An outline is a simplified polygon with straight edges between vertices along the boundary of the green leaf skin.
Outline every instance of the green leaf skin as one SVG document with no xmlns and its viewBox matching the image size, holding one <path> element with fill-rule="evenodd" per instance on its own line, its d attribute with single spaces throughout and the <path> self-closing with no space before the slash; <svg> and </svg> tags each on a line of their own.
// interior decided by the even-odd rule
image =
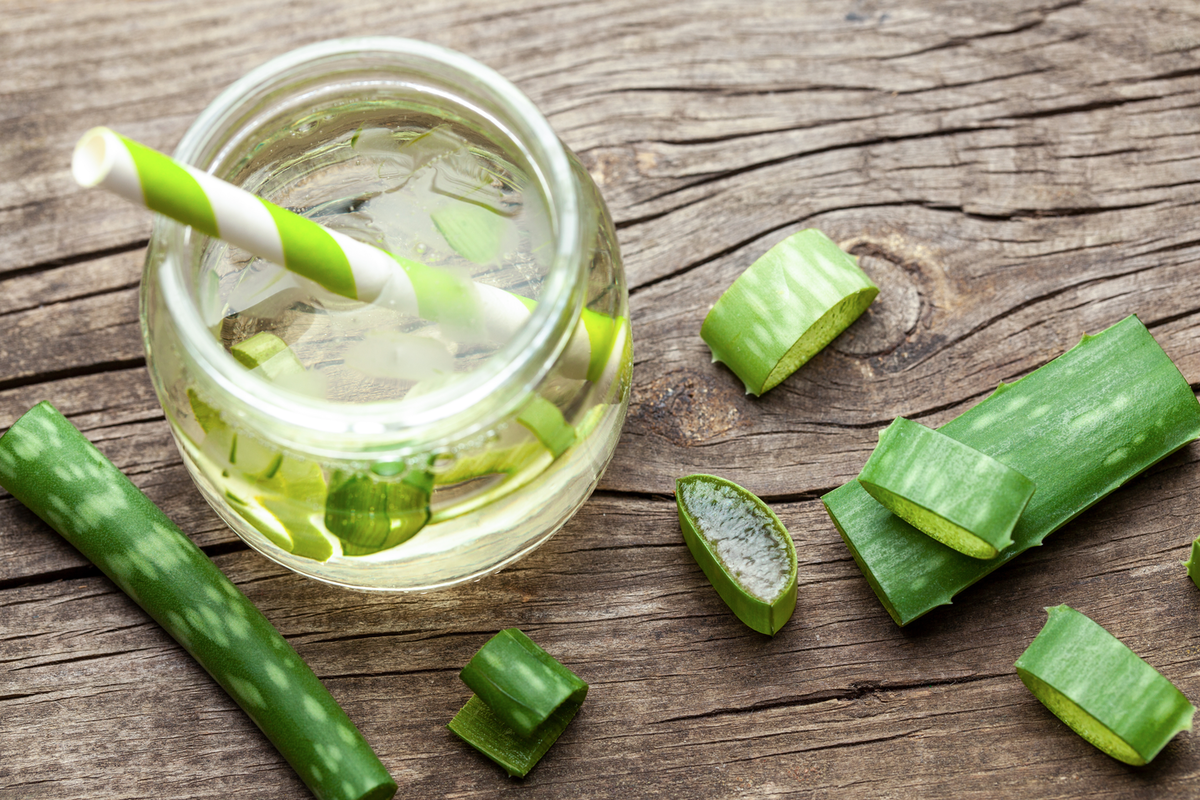
<svg viewBox="0 0 1200 800">
<path fill-rule="evenodd" d="M 1156 462 L 1200 436 L 1200 406 L 1185 379 L 1136 317 L 1130 317 L 1097 335 L 1087 336 L 1067 353 L 1012 384 L 1002 384 L 990 397 L 940 428 L 940 432 L 998 460 L 1033 480 L 1037 488 L 1012 533 L 1014 542 L 994 559 L 984 561 L 960 554 L 933 541 L 875 501 L 855 480 L 823 496 L 822 501 L 854 558 L 886 610 L 899 625 L 905 625 L 938 606 L 950 603 L 956 594 L 1031 547 Z"/>
<path fill-rule="evenodd" d="M 500 632 L 487 642 L 460 673 L 460 677 L 475 693 L 448 725 L 453 732 L 504 768 L 510 776 L 524 777 L 562 733 L 578 711 L 587 695 L 588 685 L 515 627 Z"/>
<path fill-rule="evenodd" d="M 556 458 L 562 455 L 577 439 L 575 428 L 567 423 L 561 411 L 555 404 L 538 394 L 534 394 L 518 415 L 517 421 L 534 435 L 543 446 Z"/>
<path fill-rule="evenodd" d="M 1015 664 L 1018 674 L 1027 687 L 1051 711 L 1088 742 L 1120 761 L 1137 766 L 1149 763 L 1178 732 L 1191 729 L 1195 707 L 1167 679 L 1089 617 L 1065 605 L 1048 608 L 1049 620 Z"/>
<path fill-rule="evenodd" d="M 275 356 L 283 352 L 291 352 L 286 342 L 276 335 L 266 331 L 262 331 L 232 346 L 230 350 L 231 355 L 248 369 L 253 369 L 260 366 Z M 300 364 L 299 369 L 304 369 Z"/>
<path fill-rule="evenodd" d="M 683 537 L 691 553 L 718 594 L 741 621 L 758 632 L 773 636 L 790 619 L 795 607 L 797 588 L 797 563 L 794 545 L 786 528 L 770 508 L 751 492 L 723 478 L 711 475 L 697 474 L 678 479 L 676 485 L 677 508 Z M 759 551 L 746 556 L 747 545 Z M 762 570 L 756 576 L 750 570 Z"/>
<path fill-rule="evenodd" d="M 1200 589 L 1200 537 L 1193 541 L 1190 553 L 1189 561 L 1183 562 L 1187 569 L 1188 575 L 1196 586 Z"/>
<path fill-rule="evenodd" d="M 976 558 L 991 559 L 1012 542 L 1011 532 L 1035 489 L 1033 482 L 1023 475 L 992 458 L 939 432 L 901 417 L 881 433 L 879 443 L 860 473 L 858 480 L 865 490 L 884 506 L 923 532 L 953 549 Z"/>
<path fill-rule="evenodd" d="M 341 541 L 344 556 L 367 555 L 396 547 L 412 538 L 427 524 L 431 516 L 430 504 L 434 477 L 428 469 L 410 468 L 400 480 L 385 480 L 370 474 L 336 472 L 331 476 L 324 518 L 325 527 Z"/>
<path fill-rule="evenodd" d="M 805 229 L 785 239 L 759 258 L 721 295 L 702 323 L 701 336 L 713 352 L 713 361 L 725 363 L 743 382 L 748 394 L 760 395 L 771 389 L 814 356 L 863 313 L 880 291 L 850 257 L 819 230 Z"/>
<path fill-rule="evenodd" d="M 500 720 L 523 736 L 530 736 L 549 719 L 556 709 L 567 701 L 580 705 L 586 697 L 588 685 L 541 648 L 519 629 L 511 628 L 499 632 L 481 648 L 460 673 L 460 677 L 493 712 Z"/>
<path fill-rule="evenodd" d="M 319 800 L 388 800 L 398 788 L 364 738 L 314 674 L 264 616 L 170 520 L 49 403 L 42 402 L 24 415 L 0 438 L 0 484 L 57 531 L 137 603 L 200 663 L 263 731 Z"/>
</svg>

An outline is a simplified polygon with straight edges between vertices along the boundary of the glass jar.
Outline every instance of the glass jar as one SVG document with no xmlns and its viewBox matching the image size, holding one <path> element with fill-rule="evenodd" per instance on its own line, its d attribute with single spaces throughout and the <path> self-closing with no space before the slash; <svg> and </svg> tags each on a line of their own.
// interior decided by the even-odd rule
<svg viewBox="0 0 1200 800">
<path fill-rule="evenodd" d="M 376 37 L 328 41 L 301 48 L 262 65 L 222 93 L 189 128 L 174 157 L 333 228 L 428 266 L 433 282 L 416 286 L 419 310 L 345 299 L 278 267 L 160 216 L 155 222 L 142 281 L 142 321 L 149 371 L 186 466 L 212 507 L 250 546 L 292 570 L 332 584 L 381 592 L 427 590 L 481 577 L 527 554 L 555 533 L 587 499 L 612 455 L 627 408 L 632 364 L 626 286 L 610 216 L 591 178 L 528 99 L 497 73 L 462 55 L 421 41 Z M 504 335 L 480 321 L 482 296 L 507 298 Z"/>
</svg>

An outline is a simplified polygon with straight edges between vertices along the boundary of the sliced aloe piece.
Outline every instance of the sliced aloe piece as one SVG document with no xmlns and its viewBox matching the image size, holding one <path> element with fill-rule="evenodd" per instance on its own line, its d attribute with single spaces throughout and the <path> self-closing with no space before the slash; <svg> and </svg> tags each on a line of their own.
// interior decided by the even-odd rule
<svg viewBox="0 0 1200 800">
<path fill-rule="evenodd" d="M 576 440 L 576 429 L 567 422 L 556 404 L 535 393 L 517 417 L 518 422 L 532 433 L 545 448 L 550 451 L 555 458 L 562 455 Z"/>
<path fill-rule="evenodd" d="M 743 382 L 748 394 L 761 395 L 775 386 L 810 359 L 862 314 L 880 291 L 850 257 L 820 231 L 809 228 L 786 238 L 753 263 L 719 298 L 702 323 L 701 336 L 713 352 L 713 361 L 727 364 Z"/>
<path fill-rule="evenodd" d="M 280 353 L 291 352 L 286 342 L 276 335 L 269 332 L 262 331 L 232 346 L 230 350 L 231 355 L 249 369 L 254 369 Z"/>
<path fill-rule="evenodd" d="M 1012 542 L 1011 532 L 1034 491 L 1034 483 L 1018 472 L 971 447 L 911 420 L 897 418 L 881 435 L 877 446 L 860 473 L 858 480 L 865 490 L 883 505 L 919 530 L 953 549 L 975 558 L 991 559 Z"/>
<path fill-rule="evenodd" d="M 991 456 L 1033 480 L 1037 488 L 1012 532 L 1014 543 L 987 562 L 957 553 L 926 536 L 876 502 L 856 480 L 823 496 L 822 501 L 863 573 L 889 614 L 901 626 L 950 601 L 956 594 L 1048 536 L 1143 470 L 1200 436 L 1200 405 L 1185 379 L 1137 318 L 1131 316 L 1096 336 L 1085 336 L 1077 347 L 1012 384 L 1003 384 L 988 398 L 939 429 L 941 433 Z"/>
<path fill-rule="evenodd" d="M 1193 542 L 1188 561 L 1183 562 L 1193 583 L 1200 587 L 1200 536 Z"/>
<path fill-rule="evenodd" d="M 785 527 L 771 509 L 751 492 L 725 479 L 713 475 L 697 474 L 678 479 L 676 483 L 676 498 L 681 529 L 689 550 L 720 596 L 740 620 L 756 631 L 773 636 L 788 620 L 795 609 L 797 586 L 797 563 L 794 545 Z"/>
<path fill-rule="evenodd" d="M 504 768 L 510 776 L 524 777 L 562 733 L 578 711 L 588 692 L 588 684 L 543 650 L 517 628 L 502 630 L 487 642 L 460 673 L 460 677 L 475 693 L 447 726 L 472 746 Z"/>
<path fill-rule="evenodd" d="M 455 201 L 431 213 L 431 220 L 451 248 L 471 262 L 482 265 L 495 262 L 504 246 L 510 223 L 505 217 L 485 207 L 466 201 Z"/>
<path fill-rule="evenodd" d="M 426 525 L 431 516 L 430 500 L 433 489 L 433 473 L 427 468 L 408 467 L 397 461 L 397 465 L 377 464 L 373 469 L 374 474 L 337 472 L 332 475 L 326 499 L 324 521 L 325 527 L 340 540 L 344 556 L 367 555 L 396 547 L 412 538 Z"/>
<path fill-rule="evenodd" d="M 219 413 L 204 401 L 194 389 L 188 388 L 188 398 L 194 414 L 205 435 L 201 449 L 214 463 L 227 464 L 237 473 L 237 479 L 242 488 L 226 492 L 226 497 L 243 518 L 266 538 L 285 551 L 318 561 L 326 561 L 340 550 L 336 542 L 313 521 L 314 511 L 320 507 L 328 490 L 320 466 L 314 461 L 284 456 L 278 449 L 260 442 L 246 434 L 238 434 L 221 419 Z M 231 354 L 246 368 L 263 370 L 271 380 L 303 372 L 304 367 L 281 338 L 268 332 L 261 332 L 232 347 Z"/>
<path fill-rule="evenodd" d="M 1191 729 L 1195 706 L 1167 679 L 1089 617 L 1065 605 L 1048 608 L 1049 617 L 1043 629 L 1014 664 L 1021 679 L 1039 701 L 1089 743 L 1122 762 L 1139 766 L 1150 762 L 1178 732 Z"/>
</svg>

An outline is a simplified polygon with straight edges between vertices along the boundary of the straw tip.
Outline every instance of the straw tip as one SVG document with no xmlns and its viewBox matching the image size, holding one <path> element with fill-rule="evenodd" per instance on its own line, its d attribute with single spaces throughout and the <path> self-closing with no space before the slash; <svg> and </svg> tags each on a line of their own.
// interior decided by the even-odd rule
<svg viewBox="0 0 1200 800">
<path fill-rule="evenodd" d="M 77 143 L 72 158 L 71 167 L 72 175 L 79 185 L 90 188 L 99 185 L 111 170 L 114 157 L 114 147 L 117 137 L 113 130 L 103 127 L 96 127 L 84 134 Z"/>
</svg>

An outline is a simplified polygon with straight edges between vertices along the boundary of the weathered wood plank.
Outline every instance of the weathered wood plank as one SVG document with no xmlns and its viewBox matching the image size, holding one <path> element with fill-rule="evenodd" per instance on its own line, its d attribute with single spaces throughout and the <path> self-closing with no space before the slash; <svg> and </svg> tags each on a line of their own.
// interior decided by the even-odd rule
<svg viewBox="0 0 1200 800">
<path fill-rule="evenodd" d="M 1200 595 L 1178 567 L 1197 528 L 1200 447 L 1185 448 L 959 599 L 901 631 L 891 623 L 851 560 L 815 495 L 856 474 L 879 428 L 901 413 L 936 425 L 1126 314 L 1138 312 L 1193 386 L 1200 385 L 1200 242 L 1195 233 L 1200 155 L 1200 19 L 1194 1 L 1051 0 L 919 2 L 900 7 L 869 0 L 759 3 L 507 0 L 281 6 L 271 0 L 115 4 L 16 1 L 0 18 L 0 430 L 37 401 L 50 398 L 217 561 L 294 643 L 362 728 L 401 783 L 400 797 L 833 797 L 1179 797 L 1200 793 L 1200 764 L 1191 735 L 1179 736 L 1147 770 L 1129 770 L 1099 754 L 1049 715 L 1021 686 L 1010 665 L 1043 623 L 1043 606 L 1067 602 L 1092 615 L 1195 698 L 1200 698 Z M 87 127 L 105 123 L 167 151 L 218 91 L 268 57 L 322 37 L 379 32 L 424 38 L 470 53 L 514 80 L 539 105 L 596 178 L 614 212 L 630 278 L 637 366 L 629 422 L 601 491 L 547 547 L 493 578 L 451 591 L 399 599 L 348 593 L 303 580 L 238 545 L 189 483 L 141 362 L 135 289 L 151 218 L 140 210 L 75 187 L 66 172 L 72 144 Z M 214 684 L 127 599 L 25 509 L 0 493 L 0 798 L 301 797 L 296 777 Z M 860 258 L 885 291 L 864 320 L 764 399 L 747 398 L 696 335 L 707 307 L 770 244 L 804 225 L 822 227 Z M 670 496 L 672 479 L 691 470 L 724 473 L 770 498 L 797 540 L 801 580 L 796 617 L 771 641 L 748 631 L 722 606 L 683 546 Z M 443 729 L 467 695 L 456 672 L 488 635 L 518 625 L 593 683 L 585 710 L 526 781 L 512 782 Z"/>
<path fill-rule="evenodd" d="M 779 514 L 797 535 L 802 573 L 797 617 L 770 641 L 745 629 L 723 607 L 685 550 L 670 503 L 601 496 L 539 553 L 488 581 L 422 597 L 390 598 L 342 592 L 293 576 L 248 551 L 218 557 L 218 563 L 286 635 L 350 711 L 402 782 L 402 797 L 423 797 L 448 789 L 444 775 L 458 775 L 453 791 L 489 797 L 504 780 L 441 728 L 466 696 L 455 672 L 497 626 L 519 625 L 593 683 L 587 706 L 561 743 L 523 786 L 536 796 L 614 797 L 640 786 L 639 795 L 709 792 L 723 780 L 756 780 L 767 792 L 840 790 L 846 797 L 872 797 L 904 776 L 932 796 L 984 796 L 1004 764 L 1014 787 L 1043 786 L 1064 759 L 1078 776 L 1061 796 L 1076 798 L 1138 785 L 1161 797 L 1199 784 L 1200 768 L 1188 738 L 1173 743 L 1147 778 L 1087 752 L 1089 747 L 1046 713 L 1018 682 L 1010 664 L 1042 625 L 1044 605 L 1068 601 L 1086 610 L 1192 694 L 1200 690 L 1200 674 L 1192 665 L 1200 639 L 1177 623 L 1200 609 L 1200 598 L 1176 562 L 1189 541 L 1178 514 L 1187 514 L 1200 460 L 1178 456 L 1126 492 L 1119 493 L 1032 556 L 971 591 L 951 613 L 936 613 L 911 630 L 896 629 L 869 593 L 816 502 L 782 504 Z M 208 798 L 232 786 L 261 797 L 294 797 L 297 783 L 259 735 L 201 671 L 106 580 L 97 576 L 10 589 L 2 599 L 7 620 L 0 665 L 8 714 L 0 742 L 7 754 L 5 784 L 32 798 L 105 790 L 122 798 L 174 794 Z M 218 777 L 193 786 L 211 763 L 229 761 Z M 144 784 L 147 770 L 162 777 L 153 787 Z M 113 719 L 121 719 L 124 732 L 113 738 Z"/>
</svg>

